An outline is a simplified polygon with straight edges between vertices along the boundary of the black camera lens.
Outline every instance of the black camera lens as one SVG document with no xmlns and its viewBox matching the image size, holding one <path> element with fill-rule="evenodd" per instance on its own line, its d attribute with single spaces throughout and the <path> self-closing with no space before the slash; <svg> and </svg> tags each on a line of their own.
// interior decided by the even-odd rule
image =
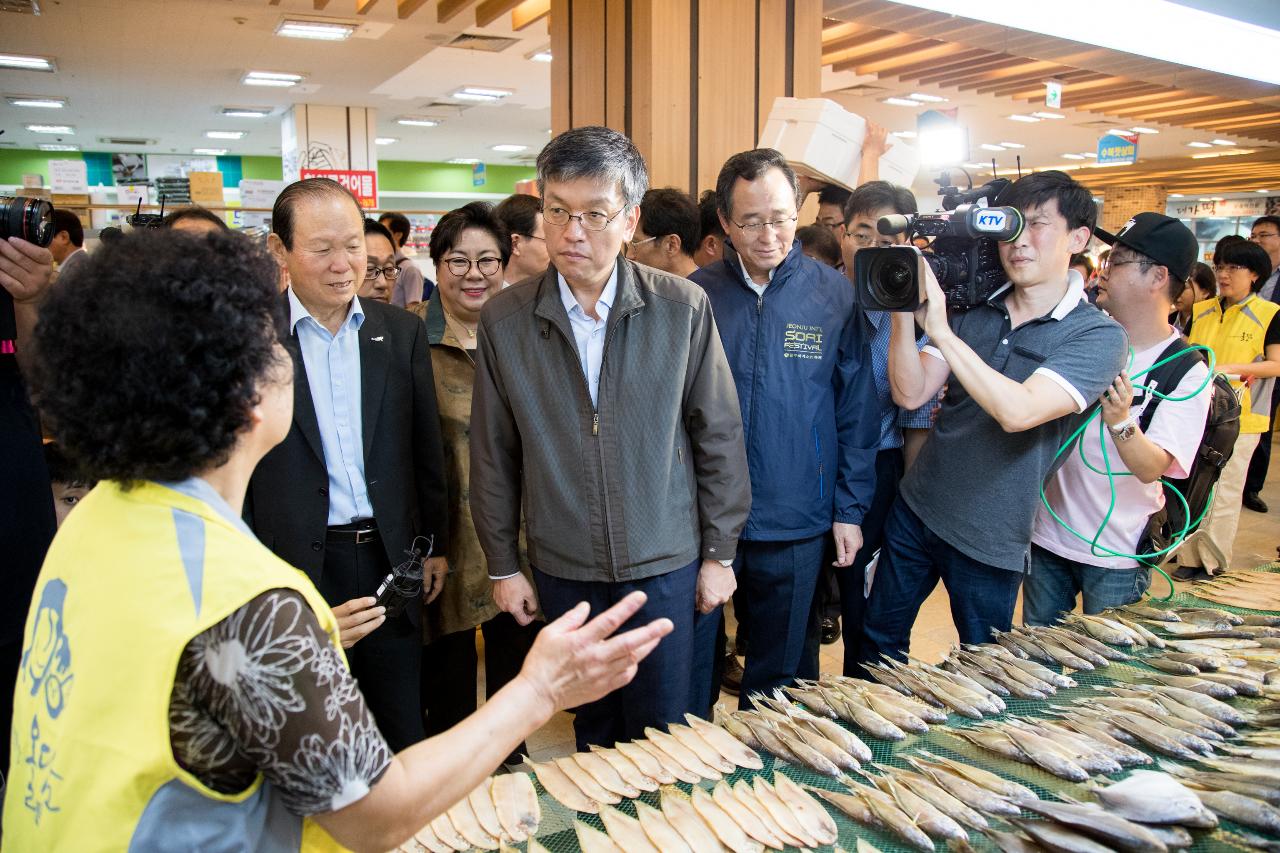
<svg viewBox="0 0 1280 853">
<path fill-rule="evenodd" d="M 908 261 L 915 256 L 904 256 L 898 252 L 877 257 L 868 269 L 867 284 L 869 292 L 874 301 L 887 310 L 913 310 L 918 304 L 919 286 L 914 265 Z"/>
<path fill-rule="evenodd" d="M 18 237 L 42 247 L 49 246 L 54 235 L 54 229 L 52 217 L 53 207 L 50 202 L 40 199 L 0 195 L 0 239 Z"/>
</svg>

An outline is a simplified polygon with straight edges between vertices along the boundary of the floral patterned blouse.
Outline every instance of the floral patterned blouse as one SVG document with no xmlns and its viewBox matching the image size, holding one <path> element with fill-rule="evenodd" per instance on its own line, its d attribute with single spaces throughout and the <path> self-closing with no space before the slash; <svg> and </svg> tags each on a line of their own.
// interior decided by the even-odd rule
<svg viewBox="0 0 1280 853">
<path fill-rule="evenodd" d="M 373 720 L 353 677 L 305 600 L 295 591 L 278 589 L 261 594 L 189 642 L 180 659 L 171 699 L 169 717 L 172 748 L 176 761 L 210 789 L 229 794 L 246 790 L 260 773 L 280 791 L 285 807 L 301 817 L 338 810 L 363 798 L 388 768 L 393 755 Z"/>
</svg>

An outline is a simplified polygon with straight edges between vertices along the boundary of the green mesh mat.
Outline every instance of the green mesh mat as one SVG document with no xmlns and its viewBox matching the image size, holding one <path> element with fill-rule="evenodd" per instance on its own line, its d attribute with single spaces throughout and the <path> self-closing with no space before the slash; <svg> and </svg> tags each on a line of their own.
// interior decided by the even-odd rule
<svg viewBox="0 0 1280 853">
<path fill-rule="evenodd" d="M 910 768 L 902 757 L 921 749 L 992 771 L 1029 787 L 1043 799 L 1057 799 L 1060 793 L 1082 800 L 1093 800 L 1084 785 L 1061 780 L 1039 768 L 1001 758 L 947 733 L 948 728 L 967 727 L 975 722 L 952 714 L 947 725 L 933 726 L 927 735 L 910 735 L 898 744 L 875 739 L 850 726 L 872 750 L 876 762 L 893 767 Z M 1005 698 L 1007 709 L 1004 715 L 1047 716 L 1051 705 L 1069 706 L 1075 700 L 1096 692 L 1095 686 L 1140 681 L 1143 674 L 1157 671 L 1140 663 L 1139 655 L 1131 662 L 1114 662 L 1093 672 L 1071 672 L 1078 687 L 1061 690 L 1047 701 Z M 604 831 L 599 816 L 573 812 L 560 805 L 538 785 L 543 816 L 536 839 L 552 853 L 569 853 L 580 849 L 572 826 L 575 818 Z M 856 823 L 824 803 L 840 830 L 837 847 L 853 852 L 859 837 L 886 853 L 915 850 L 888 833 Z M 739 770 L 725 777 L 731 783 L 763 774 L 768 780 L 781 771 L 800 784 L 840 791 L 844 788 L 839 782 L 804 768 L 778 761 L 766 754 L 764 771 Z M 1225 820 L 1212 833 L 1194 829 L 1192 852 L 1251 850 L 1234 834 L 1241 831 L 1257 836 L 1279 839 Z M 1159 606 L 1207 606 L 1240 613 L 1267 613 L 1215 604 L 1184 593 L 1164 602 L 1151 602 Z M 970 842 L 975 850 L 997 850 L 985 836 L 970 830 Z M 1265 700 L 1238 698 L 1231 703 L 1243 709 L 1260 706 Z M 616 808 L 633 817 L 637 816 L 633 801 L 625 800 Z M 658 793 L 644 793 L 640 799 L 656 808 L 659 804 Z M 1258 571 L 1280 571 L 1279 563 L 1259 567 Z M 994 828 L 1012 830 L 1010 826 L 989 818 Z M 676 786 L 688 795 L 691 785 L 680 783 Z M 1108 778 L 1119 780 L 1128 775 L 1126 771 Z M 710 790 L 714 783 L 704 781 L 701 786 Z M 935 849 L 946 850 L 946 846 L 940 842 Z M 1024 811 L 1024 817 L 1035 818 L 1033 814 Z M 1147 750 L 1154 758 L 1160 755 Z"/>
</svg>

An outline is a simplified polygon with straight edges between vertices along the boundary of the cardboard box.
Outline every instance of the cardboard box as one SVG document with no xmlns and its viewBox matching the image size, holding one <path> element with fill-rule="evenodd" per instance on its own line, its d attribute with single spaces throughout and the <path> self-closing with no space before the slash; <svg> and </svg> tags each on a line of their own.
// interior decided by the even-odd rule
<svg viewBox="0 0 1280 853">
<path fill-rule="evenodd" d="M 797 172 L 851 189 L 856 187 L 861 165 L 862 147 L 866 129 L 866 120 L 825 98 L 803 99 L 780 97 L 775 99 L 758 145 L 779 150 Z M 879 159 L 879 179 L 910 187 L 920 167 L 916 149 L 901 139 L 895 139 L 891 148 Z"/>
</svg>

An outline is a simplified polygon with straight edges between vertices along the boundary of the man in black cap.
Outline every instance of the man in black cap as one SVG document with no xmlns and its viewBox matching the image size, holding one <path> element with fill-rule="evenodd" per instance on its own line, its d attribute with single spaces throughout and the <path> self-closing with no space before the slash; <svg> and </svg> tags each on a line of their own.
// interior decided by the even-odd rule
<svg viewBox="0 0 1280 853">
<path fill-rule="evenodd" d="M 1115 236 L 1097 228 L 1094 235 L 1113 246 L 1107 262 L 1101 265 L 1096 304 L 1125 328 L 1133 354 L 1129 364 L 1100 398 L 1102 425 L 1091 424 L 1081 437 L 1085 461 L 1075 449 L 1045 487 L 1045 494 L 1059 522 L 1042 505 L 1033 527 L 1031 569 L 1024 585 L 1024 621 L 1030 625 L 1052 624 L 1075 607 L 1077 595 L 1082 595 L 1084 612 L 1091 614 L 1138 600 L 1150 583 L 1150 570 L 1135 560 L 1149 517 L 1164 505 L 1161 476 L 1186 477 L 1203 433 L 1211 394 L 1205 361 L 1194 349 L 1171 363 L 1159 390 L 1173 399 L 1158 400 L 1147 390 L 1156 374 L 1130 379 L 1188 344 L 1168 322 L 1169 311 L 1185 286 L 1199 251 L 1193 233 L 1176 219 L 1146 211 L 1132 218 Z M 1101 474 L 1109 464 L 1115 478 Z"/>
</svg>

